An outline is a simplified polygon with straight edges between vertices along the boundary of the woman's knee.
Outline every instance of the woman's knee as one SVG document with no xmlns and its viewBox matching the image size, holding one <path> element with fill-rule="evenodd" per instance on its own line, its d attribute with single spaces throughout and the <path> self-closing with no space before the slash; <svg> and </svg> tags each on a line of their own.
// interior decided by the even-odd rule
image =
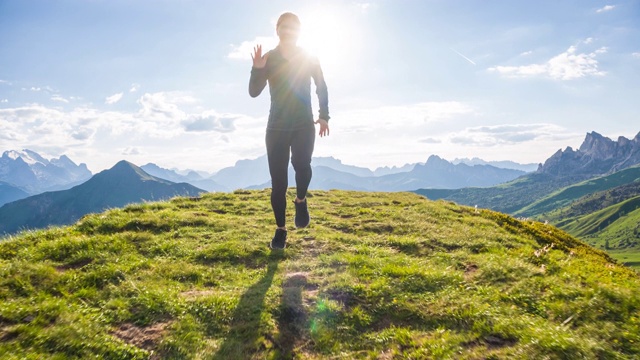
<svg viewBox="0 0 640 360">
<path fill-rule="evenodd" d="M 296 172 L 302 172 L 311 170 L 311 158 L 299 158 L 294 157 L 291 161 L 293 167 Z"/>
</svg>

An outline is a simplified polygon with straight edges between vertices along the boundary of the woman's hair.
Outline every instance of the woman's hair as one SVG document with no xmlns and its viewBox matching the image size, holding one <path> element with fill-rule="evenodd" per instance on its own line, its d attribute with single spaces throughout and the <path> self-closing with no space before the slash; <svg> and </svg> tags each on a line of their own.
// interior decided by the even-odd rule
<svg viewBox="0 0 640 360">
<path fill-rule="evenodd" d="M 293 13 L 289 12 L 284 12 L 286 13 L 281 14 L 277 21 L 276 28 L 285 20 L 288 19 L 290 19 L 297 23 L 299 25 L 300 25 L 300 21 L 298 17 L 298 16 Z"/>
</svg>

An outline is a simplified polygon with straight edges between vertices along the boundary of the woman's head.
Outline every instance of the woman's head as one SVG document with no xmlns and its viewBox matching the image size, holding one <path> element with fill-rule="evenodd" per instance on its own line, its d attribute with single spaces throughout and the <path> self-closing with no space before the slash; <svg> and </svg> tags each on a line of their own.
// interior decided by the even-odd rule
<svg viewBox="0 0 640 360">
<path fill-rule="evenodd" d="M 297 42 L 300 30 L 300 21 L 297 15 L 290 12 L 284 12 L 278 19 L 276 26 L 276 31 L 280 41 L 293 42 L 293 43 Z"/>
</svg>

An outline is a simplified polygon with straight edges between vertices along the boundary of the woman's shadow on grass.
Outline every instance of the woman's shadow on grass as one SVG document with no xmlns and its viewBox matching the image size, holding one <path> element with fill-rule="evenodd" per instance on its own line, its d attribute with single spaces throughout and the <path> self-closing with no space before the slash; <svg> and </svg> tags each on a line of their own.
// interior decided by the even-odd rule
<svg viewBox="0 0 640 360">
<path fill-rule="evenodd" d="M 225 340 L 213 357 L 213 359 L 246 359 L 263 345 L 259 343 L 264 341 L 261 337 L 262 314 L 265 307 L 265 296 L 271 286 L 280 261 L 285 258 L 284 253 L 274 251 L 269 255 L 267 271 L 261 279 L 249 288 L 241 297 L 233 313 L 229 331 Z"/>
</svg>

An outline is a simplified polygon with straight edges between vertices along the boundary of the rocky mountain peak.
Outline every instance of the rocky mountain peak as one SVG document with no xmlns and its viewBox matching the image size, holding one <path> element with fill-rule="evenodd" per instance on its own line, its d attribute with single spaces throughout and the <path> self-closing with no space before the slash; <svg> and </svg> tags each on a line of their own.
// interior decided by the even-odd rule
<svg viewBox="0 0 640 360">
<path fill-rule="evenodd" d="M 595 132 L 592 132 L 587 134 L 584 141 L 580 147 L 579 151 L 592 156 L 596 158 L 605 159 L 611 157 L 615 153 L 615 149 L 618 143 L 600 134 Z"/>
<path fill-rule="evenodd" d="M 546 161 L 538 170 L 539 172 L 556 175 L 585 175 L 594 176 L 601 175 L 620 170 L 640 163 L 640 132 L 633 141 L 622 136 L 618 137 L 616 142 L 594 131 L 587 133 L 585 139 L 578 150 L 574 151 L 571 147 L 567 147 L 564 151 L 559 150 Z"/>
</svg>

